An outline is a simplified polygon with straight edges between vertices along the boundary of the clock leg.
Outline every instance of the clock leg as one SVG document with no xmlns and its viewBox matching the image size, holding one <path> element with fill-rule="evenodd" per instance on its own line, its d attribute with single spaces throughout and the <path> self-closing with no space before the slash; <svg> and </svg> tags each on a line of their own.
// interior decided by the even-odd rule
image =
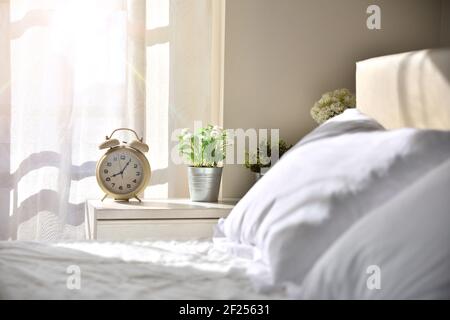
<svg viewBox="0 0 450 320">
<path fill-rule="evenodd" d="M 103 198 L 101 200 L 102 202 L 106 199 L 107 195 L 106 193 Z"/>
<path fill-rule="evenodd" d="M 140 198 L 136 195 L 134 197 L 141 203 L 142 202 Z"/>
</svg>

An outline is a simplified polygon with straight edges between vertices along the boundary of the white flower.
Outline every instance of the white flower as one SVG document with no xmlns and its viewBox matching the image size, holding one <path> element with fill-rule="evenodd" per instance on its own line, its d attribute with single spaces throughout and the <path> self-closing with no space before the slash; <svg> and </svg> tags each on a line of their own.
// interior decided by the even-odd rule
<svg viewBox="0 0 450 320">
<path fill-rule="evenodd" d="M 319 124 L 324 122 L 328 119 L 334 116 L 343 112 L 347 108 L 354 108 L 356 103 L 355 97 L 349 90 L 344 88 L 345 89 L 339 89 L 323 94 L 321 98 L 316 102 L 311 110 L 311 115 Z"/>
<path fill-rule="evenodd" d="M 210 137 L 217 138 L 221 136 L 221 132 L 216 130 L 212 130 L 210 134 L 212 136 Z"/>
<path fill-rule="evenodd" d="M 214 126 L 211 131 L 210 134 L 211 137 L 214 138 L 219 138 L 222 134 L 222 128 L 221 128 L 218 126 Z"/>
<path fill-rule="evenodd" d="M 181 131 L 180 135 L 187 135 L 185 134 L 189 133 L 189 128 L 183 128 Z"/>
</svg>

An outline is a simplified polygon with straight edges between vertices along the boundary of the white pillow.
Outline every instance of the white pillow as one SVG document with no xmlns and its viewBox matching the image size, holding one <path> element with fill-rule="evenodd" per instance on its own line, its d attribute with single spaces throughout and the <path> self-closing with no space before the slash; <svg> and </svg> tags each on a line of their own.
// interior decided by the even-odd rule
<svg viewBox="0 0 450 320">
<path fill-rule="evenodd" d="M 345 110 L 342 114 L 336 116 L 330 119 L 315 129 L 301 140 L 297 145 L 298 146 L 311 142 L 344 134 L 359 132 L 365 132 L 377 130 L 384 130 L 384 128 L 375 120 L 365 115 L 355 108 L 350 108 Z"/>
<path fill-rule="evenodd" d="M 311 140 L 307 143 L 301 141 L 278 162 L 245 196 L 237 205 L 227 218 L 219 223 L 220 230 L 229 240 L 246 245 L 256 246 L 261 254 L 262 262 L 270 269 L 272 281 L 295 281 L 299 284 L 316 261 L 336 239 L 356 221 L 394 196 L 411 183 L 450 157 L 450 132 L 410 129 L 403 129 L 392 131 L 382 131 L 352 132 L 329 137 Z"/>
<path fill-rule="evenodd" d="M 335 116 L 316 128 L 302 139 L 287 153 L 282 158 L 288 157 L 289 152 L 294 150 L 306 144 L 325 139 L 351 133 L 360 132 L 367 132 L 379 130 L 385 130 L 380 124 L 373 119 L 365 115 L 355 108 L 350 108 L 345 110 L 342 114 Z M 244 217 L 243 214 L 250 202 L 259 201 L 255 198 L 258 193 L 258 187 L 254 187 L 241 199 L 227 219 L 220 219 L 215 232 L 215 237 L 221 237 L 225 236 L 234 241 L 245 244 L 255 244 L 251 239 L 240 241 L 243 227 L 249 229 L 249 226 L 243 226 L 241 219 Z"/>
<path fill-rule="evenodd" d="M 354 224 L 319 260 L 304 280 L 301 298 L 312 299 L 450 299 L 450 199 L 449 195 L 450 185 L 450 161 L 448 161 L 416 182 L 399 195 Z"/>
</svg>

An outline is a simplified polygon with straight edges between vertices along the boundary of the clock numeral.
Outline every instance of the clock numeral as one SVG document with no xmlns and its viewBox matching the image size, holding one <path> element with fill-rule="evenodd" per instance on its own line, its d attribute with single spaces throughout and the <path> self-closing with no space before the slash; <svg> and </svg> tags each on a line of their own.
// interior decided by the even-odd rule
<svg viewBox="0 0 450 320">
<path fill-rule="evenodd" d="M 132 181 L 132 182 L 137 183 L 137 180 L 135 179 L 133 180 Z"/>
<path fill-rule="evenodd" d="M 106 169 L 104 169 L 104 173 L 107 174 L 109 171 Z"/>
<path fill-rule="evenodd" d="M 119 188 L 119 190 L 123 190 L 123 186 L 119 186 L 118 190 Z"/>
<path fill-rule="evenodd" d="M 112 166 L 112 163 L 111 162 L 107 162 L 107 166 L 110 167 Z"/>
<path fill-rule="evenodd" d="M 109 182 L 111 180 L 110 177 L 107 177 L 106 180 L 107 181 Z"/>
<path fill-rule="evenodd" d="M 139 166 L 136 164 L 134 164 L 134 168 L 137 168 Z"/>
<path fill-rule="evenodd" d="M 136 176 L 140 176 L 141 173 L 140 172 L 136 172 Z"/>
<path fill-rule="evenodd" d="M 125 155 L 121 155 L 120 158 L 121 160 L 125 160 L 126 158 L 126 156 Z"/>
<path fill-rule="evenodd" d="M 127 184 L 127 188 L 131 189 L 129 188 L 131 188 L 131 184 Z"/>
<path fill-rule="evenodd" d="M 112 183 L 112 187 L 116 186 L 115 185 L 115 183 Z"/>
</svg>

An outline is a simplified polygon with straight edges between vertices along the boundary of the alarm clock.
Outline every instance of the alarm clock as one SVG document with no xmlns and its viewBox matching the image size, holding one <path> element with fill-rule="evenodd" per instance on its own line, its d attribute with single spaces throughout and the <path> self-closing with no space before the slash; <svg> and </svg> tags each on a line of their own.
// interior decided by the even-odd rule
<svg viewBox="0 0 450 320">
<path fill-rule="evenodd" d="M 139 194 L 143 192 L 149 181 L 151 174 L 151 170 L 149 162 L 144 154 L 150 149 L 147 144 L 143 143 L 143 138 L 139 138 L 137 134 L 134 130 L 127 128 L 118 128 L 113 131 L 110 136 L 106 136 L 106 140 L 99 145 L 99 150 L 108 149 L 104 155 L 98 160 L 96 168 L 96 176 L 98 184 L 105 194 L 102 201 L 108 196 L 118 200 L 127 201 L 132 198 L 136 198 L 140 203 Z M 112 136 L 118 131 L 130 131 L 135 134 L 136 139 L 128 143 L 124 141 L 121 144 L 118 139 L 112 139 Z"/>
</svg>

